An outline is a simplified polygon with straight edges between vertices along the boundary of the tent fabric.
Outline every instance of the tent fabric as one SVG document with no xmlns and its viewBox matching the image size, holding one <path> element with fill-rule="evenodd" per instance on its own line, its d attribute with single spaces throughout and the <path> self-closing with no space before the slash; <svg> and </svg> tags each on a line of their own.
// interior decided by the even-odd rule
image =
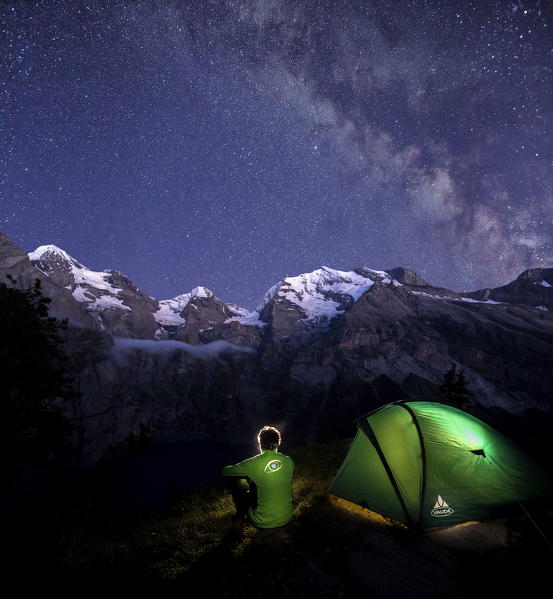
<svg viewBox="0 0 553 599">
<path fill-rule="evenodd" d="M 384 406 L 359 421 L 359 428 L 341 467 L 327 492 L 358 504 L 404 524 L 426 528 L 488 517 L 499 507 L 519 502 L 538 500 L 552 493 L 553 487 L 549 475 L 510 440 L 487 424 L 461 410 L 445 404 L 421 401 L 402 401 Z"/>
</svg>

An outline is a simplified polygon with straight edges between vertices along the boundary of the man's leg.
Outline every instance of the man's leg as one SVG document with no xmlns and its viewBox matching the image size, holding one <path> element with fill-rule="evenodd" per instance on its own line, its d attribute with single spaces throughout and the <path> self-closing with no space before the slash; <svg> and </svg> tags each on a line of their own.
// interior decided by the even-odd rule
<svg viewBox="0 0 553 599">
<path fill-rule="evenodd" d="M 252 503 L 252 496 L 249 483 L 247 479 L 238 477 L 228 477 L 227 484 L 231 492 L 237 513 L 234 517 L 236 519 L 241 519 L 246 516 L 248 508 Z"/>
</svg>

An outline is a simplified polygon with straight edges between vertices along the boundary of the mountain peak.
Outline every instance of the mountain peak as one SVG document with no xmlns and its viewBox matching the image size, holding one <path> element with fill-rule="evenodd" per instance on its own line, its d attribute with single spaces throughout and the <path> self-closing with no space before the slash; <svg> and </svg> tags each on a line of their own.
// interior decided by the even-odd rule
<svg viewBox="0 0 553 599">
<path fill-rule="evenodd" d="M 55 245 L 51 244 L 47 244 L 38 247 L 32 252 L 28 254 L 30 261 L 42 261 L 46 257 L 48 257 L 48 254 L 52 256 L 59 256 L 66 261 L 76 265 L 81 268 L 86 268 L 79 262 L 71 256 L 64 250 Z"/>
<path fill-rule="evenodd" d="M 214 293 L 210 290 L 202 286 L 198 286 L 194 288 L 193 288 L 191 292 L 190 293 L 190 297 L 193 298 L 205 298 L 214 297 Z"/>
<path fill-rule="evenodd" d="M 528 279 L 532 281 L 549 281 L 549 283 L 553 283 L 553 268 L 532 268 L 524 271 L 518 276 L 516 280 L 521 280 Z"/>
<path fill-rule="evenodd" d="M 414 271 L 410 269 L 402 267 L 396 267 L 396 268 L 385 271 L 401 284 L 410 285 L 422 287 L 426 287 L 431 286 L 429 283 Z"/>
</svg>

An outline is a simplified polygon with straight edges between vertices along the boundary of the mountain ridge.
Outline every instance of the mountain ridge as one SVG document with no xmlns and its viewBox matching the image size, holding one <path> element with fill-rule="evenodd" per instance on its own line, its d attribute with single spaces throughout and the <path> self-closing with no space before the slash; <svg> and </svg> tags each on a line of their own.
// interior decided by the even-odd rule
<svg viewBox="0 0 553 599">
<path fill-rule="evenodd" d="M 171 298 L 161 300 L 145 294 L 121 271 L 109 269 L 99 272 L 92 271 L 64 250 L 52 244 L 40 246 L 28 254 L 31 263 L 44 274 L 71 290 L 75 300 L 88 303 L 87 310 L 100 312 L 118 308 L 122 310 L 137 310 L 136 301 L 134 307 L 128 304 L 129 296 L 124 290 L 138 294 L 147 306 L 152 307 L 147 298 L 157 303 L 157 309 L 153 310 L 153 318 L 159 326 L 153 333 L 153 338 L 170 338 L 180 326 L 186 326 L 186 320 L 182 315 L 189 302 L 195 298 L 213 298 L 222 302 L 228 320 L 233 318 L 245 326 L 262 326 L 264 321 L 260 316 L 268 302 L 276 295 L 289 301 L 297 306 L 302 319 L 314 324 L 326 322 L 350 308 L 355 301 L 377 281 L 387 284 L 405 285 L 414 293 L 426 294 L 435 299 L 454 299 L 469 301 L 512 303 L 513 295 L 510 291 L 515 289 L 517 302 L 548 310 L 553 308 L 549 292 L 544 291 L 553 281 L 553 268 L 539 268 L 527 269 L 506 285 L 463 293 L 432 285 L 411 269 L 402 266 L 386 270 L 375 270 L 365 264 L 348 271 L 342 271 L 325 266 L 310 272 L 285 277 L 269 288 L 261 302 L 255 310 L 251 311 L 231 303 L 225 304 L 208 288 L 200 286 Z M 73 275 L 73 280 L 61 274 L 69 269 Z M 98 321 L 105 331 L 107 324 L 99 316 Z M 150 334 L 152 322 L 142 330 Z M 543 289 L 536 289 L 531 286 L 541 282 Z"/>
</svg>

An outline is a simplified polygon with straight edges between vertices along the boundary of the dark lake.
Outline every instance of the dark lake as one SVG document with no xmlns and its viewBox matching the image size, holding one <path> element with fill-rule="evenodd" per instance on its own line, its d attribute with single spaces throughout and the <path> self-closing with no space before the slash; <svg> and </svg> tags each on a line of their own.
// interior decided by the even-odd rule
<svg viewBox="0 0 553 599">
<path fill-rule="evenodd" d="M 113 508 L 126 512 L 137 513 L 144 511 L 162 509 L 167 506 L 169 501 L 180 493 L 199 488 L 213 481 L 223 481 L 220 472 L 225 465 L 235 463 L 259 453 L 257 447 L 253 444 L 243 445 L 214 443 L 205 439 L 188 442 L 156 443 L 123 451 L 103 460 L 83 474 L 82 484 L 91 493 L 110 503 Z"/>
</svg>

